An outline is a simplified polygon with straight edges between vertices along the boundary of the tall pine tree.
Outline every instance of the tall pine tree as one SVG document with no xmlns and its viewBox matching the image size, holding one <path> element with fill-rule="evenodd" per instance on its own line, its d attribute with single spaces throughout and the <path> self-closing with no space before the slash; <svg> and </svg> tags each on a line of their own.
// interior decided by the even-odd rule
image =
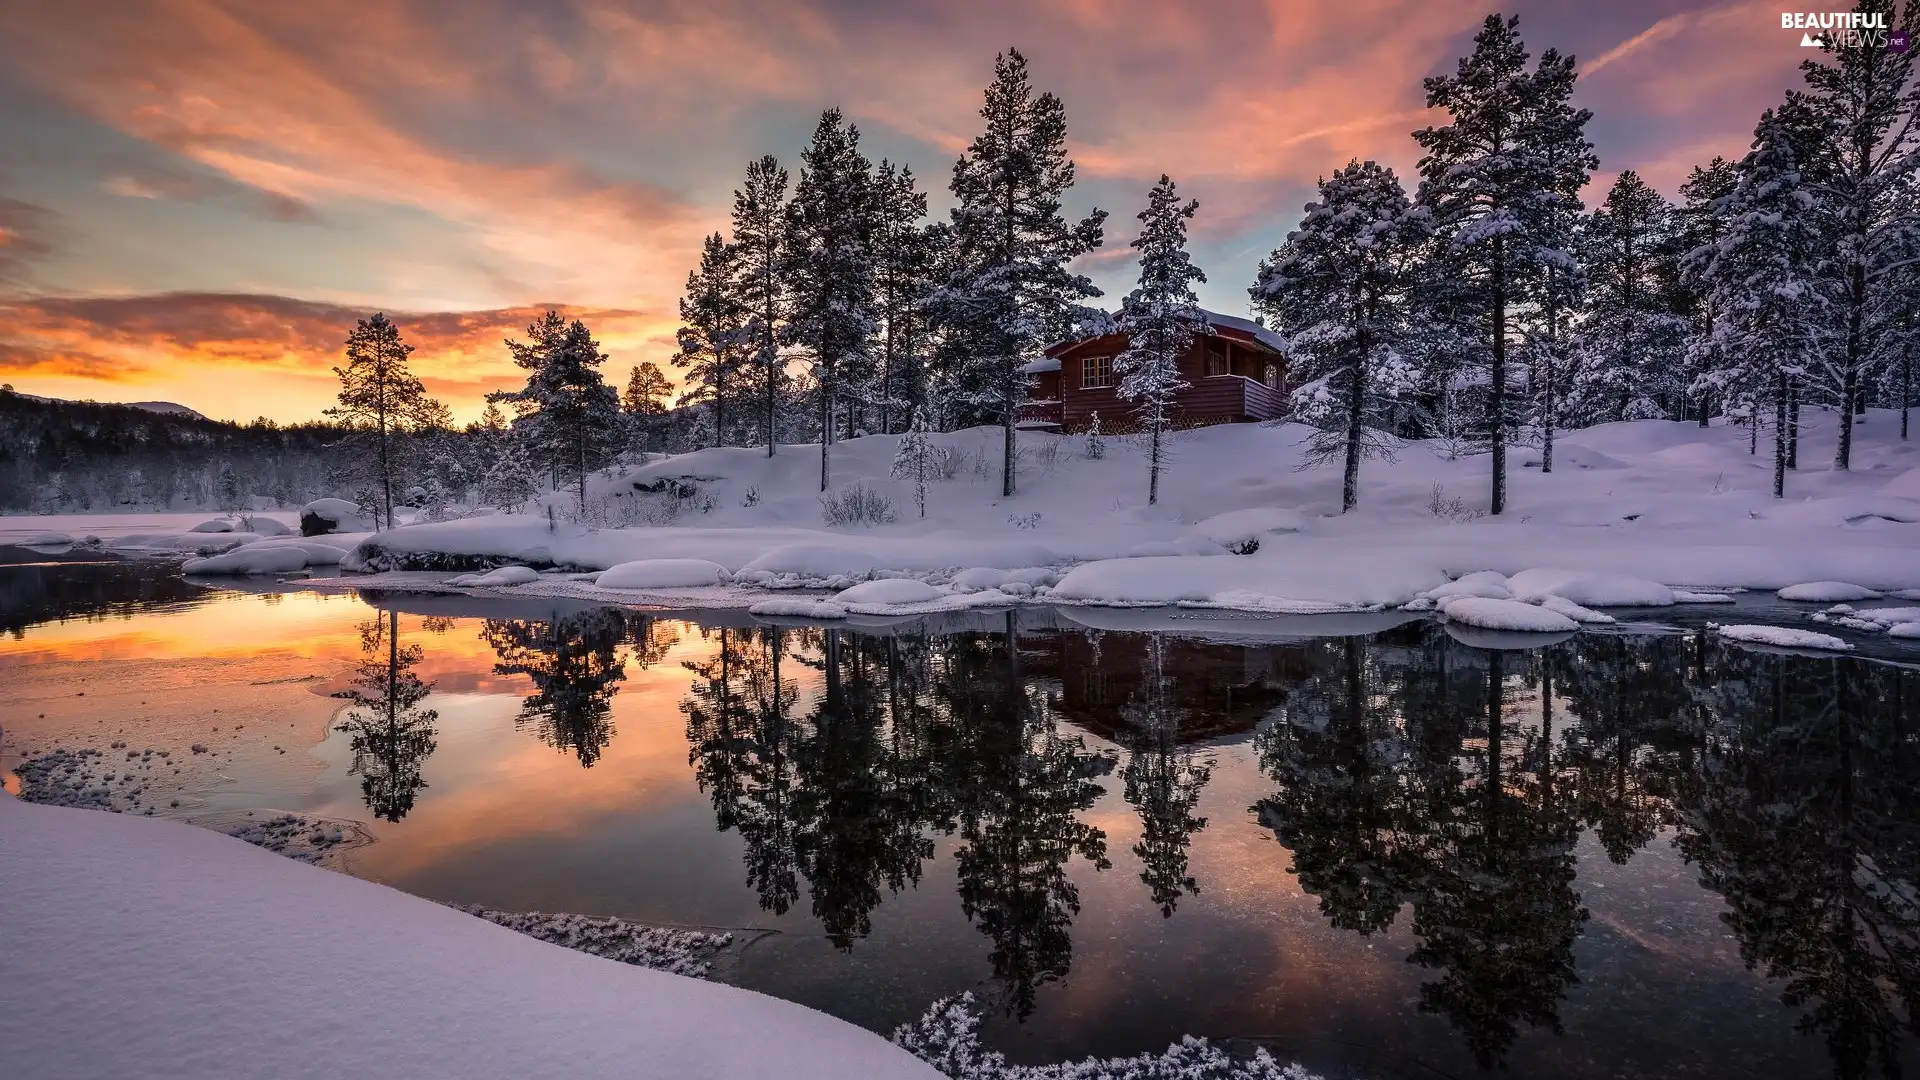
<svg viewBox="0 0 1920 1080">
<path fill-rule="evenodd" d="M 749 363 L 757 377 L 767 456 L 774 456 L 778 440 L 782 394 L 788 383 L 780 342 L 789 303 L 785 274 L 786 199 L 789 174 L 772 155 L 767 155 L 750 162 L 743 187 L 734 191 L 731 225 L 737 255 L 732 293 L 738 306 L 747 313 L 752 352 Z"/>
<path fill-rule="evenodd" d="M 1675 306 L 1679 238 L 1671 205 L 1631 169 L 1622 171 L 1603 202 L 1583 223 L 1579 244 L 1588 281 L 1587 311 L 1578 336 L 1579 367 L 1570 386 L 1568 404 L 1575 421 L 1583 425 L 1612 421 L 1661 418 L 1678 406 L 1685 389 L 1680 379 L 1690 323 Z"/>
<path fill-rule="evenodd" d="M 1034 91 L 1024 58 L 1016 49 L 996 57 L 995 75 L 980 113 L 986 126 L 955 165 L 951 185 L 956 204 L 951 213 L 950 277 L 936 297 L 951 363 L 953 396 L 977 413 L 995 417 L 1003 428 L 1002 495 L 1015 494 L 1016 420 L 1030 381 L 1022 369 L 1047 344 L 1068 334 L 1082 312 L 1079 301 L 1101 295 L 1088 278 L 1068 271 L 1069 261 L 1101 245 L 1106 212 L 1097 210 L 1075 224 L 1062 217 L 1061 199 L 1074 182 L 1075 168 L 1066 151 L 1064 106 L 1055 95 Z"/>
<path fill-rule="evenodd" d="M 1420 383 L 1420 370 L 1406 358 L 1407 337 L 1412 329 L 1421 258 L 1432 227 L 1426 210 L 1413 206 L 1393 171 L 1369 161 L 1352 163 L 1319 184 L 1319 200 L 1308 204 L 1301 225 L 1263 264 L 1252 291 L 1253 303 L 1289 341 L 1296 414 L 1319 429 L 1308 443 L 1311 460 L 1343 460 L 1343 513 L 1356 507 L 1361 459 L 1390 453 L 1394 411 Z"/>
<path fill-rule="evenodd" d="M 374 444 L 370 465 L 380 500 L 377 527 L 392 528 L 395 487 L 404 488 L 404 473 L 411 434 L 443 427 L 450 421 L 445 407 L 429 396 L 407 364 L 414 347 L 402 341 L 398 328 L 381 312 L 358 322 L 346 341 L 346 366 L 332 369 L 340 381 L 339 405 L 325 410 L 325 414 Z"/>
<path fill-rule="evenodd" d="M 1423 150 L 1419 202 L 1431 210 L 1436 227 L 1435 255 L 1451 294 L 1445 306 L 1457 317 L 1478 323 L 1479 357 L 1489 375 L 1484 435 L 1492 455 L 1490 513 L 1501 514 L 1506 508 L 1506 446 L 1511 434 L 1509 353 L 1512 309 L 1536 289 L 1545 267 L 1567 264 L 1551 219 L 1578 190 L 1567 186 L 1586 159 L 1563 152 L 1568 143 L 1585 146 L 1584 127 L 1591 113 L 1567 107 L 1576 77 L 1572 58 L 1548 49 L 1532 70 L 1514 18 L 1489 16 L 1476 38 L 1473 54 L 1460 60 L 1456 74 L 1425 79 L 1428 106 L 1448 110 L 1452 122 L 1413 133 Z"/>
<path fill-rule="evenodd" d="M 859 130 L 845 123 L 837 108 L 823 113 L 810 144 L 802 153 L 801 173 L 788 212 L 786 271 L 792 298 L 786 339 L 804 350 L 811 359 L 820 420 L 820 490 L 828 489 L 831 445 L 840 405 L 850 401 L 850 391 L 865 384 L 875 329 L 873 243 L 876 201 L 870 162 L 859 152 Z"/>
<path fill-rule="evenodd" d="M 749 329 L 745 325 L 746 312 L 732 288 L 736 275 L 736 252 L 718 232 L 706 238 L 699 267 L 689 274 L 686 291 L 679 304 L 682 325 L 675 335 L 679 348 L 672 358 L 673 365 L 687 370 L 687 387 L 679 403 L 709 405 L 713 418 L 713 446 L 725 445 L 728 434 L 728 406 L 739 386 L 742 367 L 751 346 Z"/>
<path fill-rule="evenodd" d="M 921 349 L 926 297 L 930 291 L 933 249 L 923 221 L 927 213 L 927 193 L 918 190 L 912 168 L 882 160 L 876 173 L 873 260 L 877 314 L 883 329 L 875 398 L 880 411 L 880 432 L 892 434 L 897 420 L 909 417 L 926 403 L 926 376 Z"/>
<path fill-rule="evenodd" d="M 1695 166 L 1680 190 L 1682 202 L 1675 212 L 1682 255 L 1680 283 L 1685 298 L 1684 305 L 1693 322 L 1687 346 L 1688 390 L 1700 427 L 1708 427 L 1716 403 L 1702 380 L 1702 375 L 1720 367 L 1714 331 L 1716 318 L 1711 289 L 1702 285 L 1688 256 L 1694 250 L 1716 246 L 1726 230 L 1727 199 L 1736 187 L 1737 175 L 1733 164 L 1716 155 L 1706 166 Z"/>
<path fill-rule="evenodd" d="M 1831 35 L 1821 36 L 1826 59 L 1809 59 L 1801 64 L 1808 90 L 1789 94 L 1789 102 L 1800 107 L 1820 145 L 1818 161 L 1800 161 L 1802 175 L 1830 221 L 1827 236 L 1835 248 L 1833 272 L 1840 282 L 1834 314 L 1843 333 L 1817 370 L 1841 414 L 1833 467 L 1850 469 L 1856 410 L 1862 407 L 1875 362 L 1885 356 L 1877 341 L 1888 328 L 1874 317 L 1889 276 L 1905 263 L 1904 237 L 1920 225 L 1920 205 L 1915 205 L 1910 180 L 1920 168 L 1920 82 L 1915 81 L 1917 51 L 1911 47 L 1896 52 L 1867 37 L 1843 45 Z M 1920 35 L 1920 0 L 1859 0 L 1853 10 L 1879 19 L 1911 40 Z"/>
<path fill-rule="evenodd" d="M 1205 274 L 1192 264 L 1186 249 L 1187 224 L 1197 211 L 1198 201 L 1181 202 L 1173 181 L 1165 174 L 1150 191 L 1148 205 L 1137 217 L 1142 224 L 1141 233 L 1130 245 L 1140 254 L 1139 286 L 1124 299 L 1115 328 L 1127 336 L 1128 346 L 1115 360 L 1119 396 L 1136 404 L 1136 413 L 1149 435 L 1149 506 L 1157 503 L 1160 473 L 1164 464 L 1164 436 L 1171 421 L 1174 396 L 1187 385 L 1178 367 L 1196 336 L 1212 333 L 1205 312 L 1199 307 L 1193 284 L 1206 282 Z"/>
<path fill-rule="evenodd" d="M 510 402 L 518 413 L 514 430 L 545 459 L 556 486 L 567 479 L 576 482 L 579 511 L 586 510 L 586 478 L 595 470 L 609 465 L 620 449 L 623 424 L 618 396 L 604 381 L 598 368 L 607 358 L 582 322 L 567 323 L 558 312 L 549 310 L 540 322 L 528 326 L 529 342 L 506 341 L 515 364 L 528 372 L 526 386 L 520 390 L 489 393 L 488 400 Z"/>
</svg>

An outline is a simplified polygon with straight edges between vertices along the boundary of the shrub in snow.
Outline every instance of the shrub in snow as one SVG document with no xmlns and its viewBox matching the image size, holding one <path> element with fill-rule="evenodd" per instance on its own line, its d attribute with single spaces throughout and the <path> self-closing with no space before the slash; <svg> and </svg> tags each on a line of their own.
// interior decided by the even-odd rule
<svg viewBox="0 0 1920 1080">
<path fill-rule="evenodd" d="M 751 508 L 758 505 L 760 501 L 760 495 L 756 486 L 749 486 L 746 488 L 741 505 L 745 508 Z"/>
<path fill-rule="evenodd" d="M 969 457 L 968 452 L 961 448 L 950 446 L 935 446 L 931 448 L 929 461 L 932 475 L 942 481 L 953 481 L 965 466 Z"/>
<path fill-rule="evenodd" d="M 896 479 L 910 479 L 914 482 L 915 500 L 921 518 L 925 518 L 927 483 L 932 470 L 931 447 L 926 438 L 924 414 L 916 407 L 907 432 L 900 438 L 889 474 Z"/>
<path fill-rule="evenodd" d="M 1099 460 L 1104 458 L 1104 441 L 1101 430 L 1099 416 L 1096 410 L 1091 415 L 1085 441 L 1085 457 L 1090 460 Z"/>
<path fill-rule="evenodd" d="M 837 492 L 829 492 L 820 496 L 823 520 L 830 526 L 891 524 L 896 519 L 892 499 L 862 484 L 856 484 Z"/>
<path fill-rule="evenodd" d="M 1019 529 L 1032 530 L 1037 528 L 1042 518 L 1042 514 L 1039 511 L 1024 515 L 1010 515 L 1008 521 Z"/>
<path fill-rule="evenodd" d="M 1470 507 L 1464 499 L 1447 495 L 1445 486 L 1436 481 L 1430 490 L 1428 502 L 1426 508 L 1433 516 L 1458 523 L 1470 522 L 1486 516 L 1486 512 Z"/>
<path fill-rule="evenodd" d="M 1297 1064 L 1281 1065 L 1262 1047 L 1249 1059 L 1237 1060 L 1204 1039 L 1188 1037 L 1159 1053 L 1120 1058 L 1089 1058 L 1073 1062 L 1036 1066 L 1011 1065 L 1001 1053 L 984 1049 L 978 1039 L 979 1016 L 974 1012 L 972 993 L 936 1001 L 920 1019 L 895 1030 L 891 1041 L 955 1080 L 1319 1080 Z"/>
</svg>

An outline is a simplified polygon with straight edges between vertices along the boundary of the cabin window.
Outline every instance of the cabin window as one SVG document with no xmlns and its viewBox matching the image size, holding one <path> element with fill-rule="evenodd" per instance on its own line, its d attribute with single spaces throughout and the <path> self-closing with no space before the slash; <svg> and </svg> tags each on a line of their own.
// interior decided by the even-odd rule
<svg viewBox="0 0 1920 1080">
<path fill-rule="evenodd" d="M 1277 389 L 1278 383 L 1278 369 L 1276 364 L 1270 363 L 1265 365 L 1263 382 L 1267 387 Z"/>
<path fill-rule="evenodd" d="M 1099 388 L 1113 386 L 1113 357 L 1109 355 L 1086 357 L 1082 362 L 1082 388 Z"/>
<path fill-rule="evenodd" d="M 1207 350 L 1205 368 L 1205 375 L 1209 377 L 1229 375 L 1230 371 L 1228 344 L 1217 336 L 1207 339 Z"/>
</svg>

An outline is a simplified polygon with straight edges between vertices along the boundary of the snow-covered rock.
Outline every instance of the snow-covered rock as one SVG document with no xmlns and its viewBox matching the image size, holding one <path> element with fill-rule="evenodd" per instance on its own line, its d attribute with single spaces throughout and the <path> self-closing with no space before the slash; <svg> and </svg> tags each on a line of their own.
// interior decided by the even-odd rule
<svg viewBox="0 0 1920 1080">
<path fill-rule="evenodd" d="M 266 546 L 254 544 L 243 546 L 216 556 L 188 560 L 182 567 L 182 572 L 191 575 L 239 575 L 290 572 L 304 569 L 310 564 L 307 551 L 295 546 Z"/>
<path fill-rule="evenodd" d="M 461 575 L 448 581 L 449 585 L 460 587 L 495 587 L 527 584 L 539 580 L 539 572 L 530 567 L 515 565 L 499 567 L 483 573 Z"/>
<path fill-rule="evenodd" d="M 1515 600 L 1476 596 L 1455 596 L 1439 602 L 1440 611 L 1450 620 L 1487 630 L 1534 632 L 1560 632 L 1578 630 L 1578 623 L 1568 616 L 1552 610 Z"/>
<path fill-rule="evenodd" d="M 23 546 L 34 547 L 67 547 L 76 544 L 75 538 L 70 534 L 58 532 L 47 531 L 33 534 L 20 541 Z"/>
<path fill-rule="evenodd" d="M 1478 597 L 1494 599 L 1512 599 L 1513 593 L 1504 575 L 1491 571 L 1479 571 L 1466 575 L 1428 591 L 1423 598 L 1436 603 L 1455 597 Z"/>
<path fill-rule="evenodd" d="M 27 804 L 0 793 L 0 835 L 5 837 L 8 872 L 0 876 L 7 945 L 0 964 L 0 1040 L 11 1073 L 35 1077 L 174 1077 L 213 1080 L 316 1076 L 385 1080 L 437 1076 L 477 1080 L 579 1080 L 584 1077 L 644 1076 L 755 1080 L 941 1080 L 938 1072 L 876 1035 L 808 1008 L 720 983 L 629 966 L 546 943 L 432 901 L 277 855 L 218 833 L 167 820 Z"/>
<path fill-rule="evenodd" d="M 1526 599 L 1538 595 L 1554 595 L 1584 606 L 1603 607 L 1629 606 L 1634 607 L 1671 606 L 1675 601 L 1673 591 L 1661 583 L 1628 575 L 1548 567 L 1523 570 L 1508 579 L 1508 587 L 1516 598 Z"/>
<path fill-rule="evenodd" d="M 1734 596 L 1729 593 L 1679 589 L 1672 589 L 1675 604 L 1730 604 L 1736 602 Z"/>
<path fill-rule="evenodd" d="M 1709 623 L 1708 628 L 1723 638 L 1735 641 L 1781 647 L 1813 649 L 1829 651 L 1852 651 L 1852 645 L 1834 636 L 1807 630 L 1765 625 L 1721 625 Z"/>
<path fill-rule="evenodd" d="M 1890 637 L 1905 639 L 1920 639 L 1920 620 L 1892 625 L 1887 632 Z"/>
<path fill-rule="evenodd" d="M 1864 600 L 1881 598 L 1881 593 L 1855 584 L 1839 581 L 1814 581 L 1787 586 L 1778 590 L 1777 595 L 1783 600 L 1827 603 Z"/>
<path fill-rule="evenodd" d="M 646 559 L 620 563 L 600 573 L 595 580 L 596 587 L 613 589 L 649 589 L 712 586 L 728 583 L 729 574 L 726 568 L 711 561 L 696 559 Z"/>
<path fill-rule="evenodd" d="M 349 500 L 334 498 L 324 498 L 307 503 L 300 509 L 301 534 L 308 536 L 371 531 L 373 527 L 372 523 L 362 516 L 357 505 Z"/>
<path fill-rule="evenodd" d="M 948 594 L 924 582 L 912 579 L 884 579 L 866 582 L 841 591 L 833 598 L 835 602 L 845 606 L 904 605 L 919 605 L 939 600 Z"/>
<path fill-rule="evenodd" d="M 1613 616 L 1588 608 L 1558 595 L 1545 594 L 1526 597 L 1524 602 L 1531 603 L 1550 611 L 1563 615 L 1577 622 L 1600 625 L 1617 623 Z"/>
<path fill-rule="evenodd" d="M 189 531 L 195 533 L 230 533 L 236 531 L 236 523 L 228 519 L 211 519 L 195 525 Z"/>
<path fill-rule="evenodd" d="M 834 601 L 804 596 L 774 597 L 755 602 L 748 609 L 749 613 L 756 616 L 831 619 L 845 618 L 849 613 L 845 606 Z"/>
<path fill-rule="evenodd" d="M 262 516 L 251 516 L 244 519 L 241 523 L 245 531 L 263 537 L 279 537 L 291 535 L 295 532 L 291 527 L 273 518 Z"/>
<path fill-rule="evenodd" d="M 1303 558 L 1264 551 L 1244 558 L 1182 557 L 1113 559 L 1087 563 L 1066 573 L 1047 595 L 1051 602 L 1121 606 L 1177 605 L 1298 614 L 1364 611 L 1402 605 L 1446 580 L 1437 567 L 1418 559 L 1375 560 L 1334 557 Z"/>
</svg>

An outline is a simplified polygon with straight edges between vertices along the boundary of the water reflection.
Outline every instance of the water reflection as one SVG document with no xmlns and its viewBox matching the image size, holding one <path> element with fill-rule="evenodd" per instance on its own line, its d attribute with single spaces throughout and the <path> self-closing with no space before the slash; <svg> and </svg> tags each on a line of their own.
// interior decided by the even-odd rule
<svg viewBox="0 0 1920 1080">
<path fill-rule="evenodd" d="M 145 560 L 123 560 L 83 554 L 47 554 L 29 549 L 0 545 L 0 632 L 18 641 L 35 625 L 77 618 L 91 621 L 115 617 L 125 620 L 157 611 L 175 610 L 203 603 L 218 595 L 216 591 L 184 581 L 174 565 Z"/>
<path fill-rule="evenodd" d="M 648 617 L 614 609 L 597 609 L 579 613 L 557 614 L 546 621 L 487 619 L 481 637 L 497 654 L 493 674 L 526 676 L 537 691 L 524 699 L 518 721 L 555 749 L 574 754 L 584 768 L 593 766 L 614 736 L 611 701 L 625 675 L 629 658 L 643 669 L 657 663 L 676 638 L 670 629 Z"/>
<path fill-rule="evenodd" d="M 361 790 L 368 809 L 379 819 L 397 823 L 412 809 L 418 792 L 426 786 L 422 766 L 436 748 L 437 710 L 419 708 L 433 687 L 412 670 L 425 656 L 421 645 L 400 646 L 399 612 L 392 610 L 363 624 L 360 629 L 362 653 L 351 687 L 334 695 L 353 702 L 338 729 L 349 735 L 350 772 L 361 778 Z"/>
</svg>

